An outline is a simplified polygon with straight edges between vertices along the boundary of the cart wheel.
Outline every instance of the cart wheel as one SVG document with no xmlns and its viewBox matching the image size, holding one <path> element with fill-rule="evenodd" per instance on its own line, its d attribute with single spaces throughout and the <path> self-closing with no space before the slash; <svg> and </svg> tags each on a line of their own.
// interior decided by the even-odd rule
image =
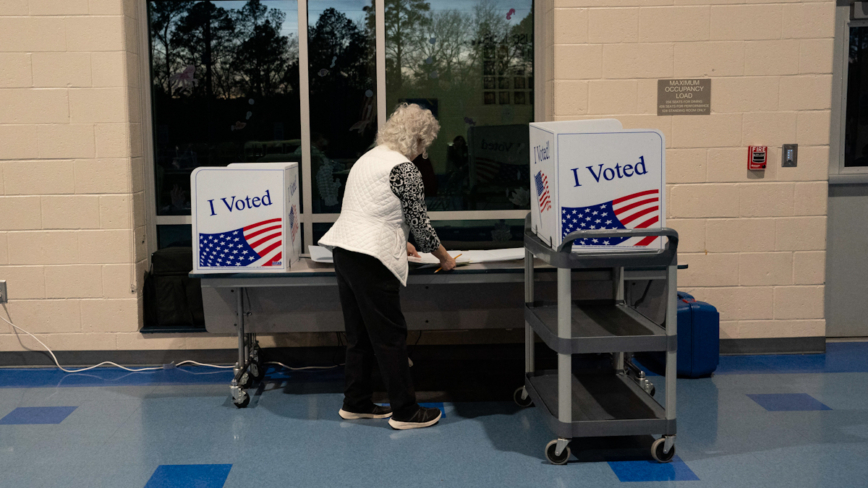
<svg viewBox="0 0 868 488">
<path fill-rule="evenodd" d="M 238 408 L 245 408 L 249 405 L 250 401 L 250 396 L 246 392 L 242 391 L 240 394 L 238 399 L 233 399 L 234 405 Z"/>
<path fill-rule="evenodd" d="M 529 407 L 533 405 L 533 401 L 531 397 L 527 394 L 526 398 L 522 399 L 522 394 L 524 391 L 524 387 L 520 387 L 515 390 L 514 395 L 514 400 L 517 405 L 523 408 Z"/>
<path fill-rule="evenodd" d="M 668 463 L 674 458 L 675 454 L 675 445 L 672 446 L 668 453 L 664 453 L 664 449 L 665 437 L 655 440 L 651 447 L 651 453 L 653 458 L 657 461 L 661 463 Z"/>
<path fill-rule="evenodd" d="M 559 457 L 555 455 L 557 443 L 557 439 L 549 442 L 546 446 L 545 450 L 546 458 L 553 464 L 558 465 L 562 465 L 566 464 L 570 456 L 571 452 L 569 446 L 566 447 Z"/>
<path fill-rule="evenodd" d="M 245 372 L 241 377 L 238 382 L 238 386 L 241 388 L 245 389 L 250 387 L 251 385 L 251 380 L 249 372 Z"/>
</svg>

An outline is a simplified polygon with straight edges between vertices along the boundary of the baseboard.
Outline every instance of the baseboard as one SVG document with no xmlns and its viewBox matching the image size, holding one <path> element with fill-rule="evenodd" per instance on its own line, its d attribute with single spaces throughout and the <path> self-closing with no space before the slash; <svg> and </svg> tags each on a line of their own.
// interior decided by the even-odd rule
<svg viewBox="0 0 868 488">
<path fill-rule="evenodd" d="M 227 349 L 211 349 L 209 350 L 116 350 L 94 351 L 54 351 L 60 364 L 65 367 L 89 366 L 105 361 L 110 361 L 127 366 L 156 366 L 186 360 L 191 360 L 211 364 L 230 364 L 236 362 L 238 355 L 237 350 Z M 0 367 L 54 366 L 54 362 L 47 352 L 39 351 L 18 351 L 16 352 L 0 352 Z"/>
<path fill-rule="evenodd" d="M 104 361 L 110 361 L 127 366 L 155 366 L 189 360 L 210 364 L 234 364 L 238 357 L 237 349 L 198 349 L 196 350 L 117 350 L 95 351 L 55 351 L 58 361 L 65 367 L 77 367 L 94 365 Z M 524 344 L 491 344 L 489 345 L 430 345 L 408 346 L 411 358 L 427 361 L 443 361 L 456 362 L 479 361 L 493 362 L 504 361 L 524 361 Z M 325 365 L 343 361 L 344 346 L 329 346 L 325 347 L 297 347 L 263 348 L 263 359 L 267 361 L 279 361 L 292 365 Z M 54 366 L 54 362 L 46 351 L 26 351 L 24 352 L 0 352 L 0 367 Z M 546 358 L 555 356 L 544 344 L 538 343 L 536 349 L 536 358 Z"/>
<path fill-rule="evenodd" d="M 797 337 L 795 338 L 766 338 L 744 339 L 720 339 L 720 354 L 725 355 L 785 354 L 815 354 L 826 353 L 826 337 Z"/>
<path fill-rule="evenodd" d="M 127 366 L 160 365 L 189 360 L 211 364 L 231 364 L 237 362 L 237 349 L 197 349 L 193 350 L 117 350 L 95 351 L 55 351 L 58 361 L 65 367 L 89 366 L 105 361 L 110 361 Z M 488 362 L 499 361 L 523 361 L 524 344 L 491 344 L 487 345 L 422 345 L 409 347 L 411 357 L 419 360 L 461 362 L 484 360 Z M 720 343 L 720 353 L 726 355 L 773 354 L 799 354 L 824 353 L 826 341 L 824 337 L 745 339 L 723 339 Z M 291 363 L 295 365 L 321 365 L 343 360 L 343 346 L 326 347 L 302 347 L 268 348 L 263 350 L 264 359 Z M 13 352 L 0 352 L 0 367 L 53 366 L 53 361 L 45 351 L 17 351 Z M 536 346 L 536 357 L 540 359 L 554 357 L 552 351 L 539 342 Z"/>
</svg>

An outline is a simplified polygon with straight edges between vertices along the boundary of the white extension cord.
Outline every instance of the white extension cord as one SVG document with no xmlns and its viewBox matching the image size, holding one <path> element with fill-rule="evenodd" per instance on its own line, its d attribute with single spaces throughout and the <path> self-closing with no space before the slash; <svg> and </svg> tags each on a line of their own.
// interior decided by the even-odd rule
<svg viewBox="0 0 868 488">
<path fill-rule="evenodd" d="M 339 364 L 331 366 L 315 366 L 299 367 L 295 368 L 291 367 L 279 362 L 268 362 L 265 364 L 271 364 L 278 365 L 284 368 L 292 371 L 311 370 L 322 370 L 333 369 L 344 365 L 344 363 Z"/>
<path fill-rule="evenodd" d="M 110 365 L 131 372 L 143 372 L 168 369 L 164 367 L 147 367 L 134 369 L 126 367 L 110 361 L 105 361 L 93 366 L 74 370 L 67 369 L 61 366 L 52 350 L 35 336 L 26 330 L 16 325 L 0 315 L 2 320 L 10 325 L 14 328 L 23 332 L 31 337 L 46 349 L 59 369 L 67 373 L 78 373 L 94 369 L 104 365 Z M 265 363 L 277 365 L 292 371 L 309 370 L 318 370 L 333 369 L 342 365 L 326 366 L 311 366 L 295 368 L 291 367 L 279 362 L 269 362 Z M 225 366 L 206 364 L 191 360 L 186 360 L 172 366 L 173 368 L 187 364 L 191 364 L 206 367 L 222 369 L 232 369 L 236 366 Z"/>
</svg>

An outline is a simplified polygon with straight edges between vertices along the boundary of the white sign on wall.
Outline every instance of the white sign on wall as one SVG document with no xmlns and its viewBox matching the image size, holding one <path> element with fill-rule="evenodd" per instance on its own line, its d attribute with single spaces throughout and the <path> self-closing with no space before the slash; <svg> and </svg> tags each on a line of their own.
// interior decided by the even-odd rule
<svg viewBox="0 0 868 488">
<path fill-rule="evenodd" d="M 273 272 L 288 271 L 298 260 L 301 248 L 298 196 L 298 163 L 242 163 L 223 168 L 209 167 L 197 168 L 191 175 L 192 219 L 194 250 L 194 273 L 254 272 Z"/>
<path fill-rule="evenodd" d="M 532 224 L 540 238 L 556 249 L 567 234 L 582 230 L 627 229 L 655 229 L 665 225 L 665 142 L 662 134 L 655 130 L 622 130 L 619 122 L 608 120 L 530 123 L 531 159 L 531 183 L 533 194 Z M 634 237 L 630 238 L 597 238 L 576 240 L 572 251 L 587 249 L 638 250 L 661 248 L 663 239 L 656 237 Z"/>
</svg>

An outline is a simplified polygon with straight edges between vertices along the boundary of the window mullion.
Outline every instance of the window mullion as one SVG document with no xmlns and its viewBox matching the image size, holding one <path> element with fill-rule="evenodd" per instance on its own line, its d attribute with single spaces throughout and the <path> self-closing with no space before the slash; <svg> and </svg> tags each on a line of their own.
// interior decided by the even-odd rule
<svg viewBox="0 0 868 488">
<path fill-rule="evenodd" d="M 376 10 L 376 58 L 377 100 L 378 128 L 382 127 L 387 118 L 386 95 L 386 45 L 385 22 L 385 0 L 376 0 L 375 6 Z"/>
<path fill-rule="evenodd" d="M 313 193 L 311 170 L 312 166 L 311 161 L 310 98 L 309 67 L 308 38 L 308 9 L 307 0 L 298 0 L 299 64 L 300 108 L 302 160 L 301 164 L 303 205 L 302 220 L 304 232 L 304 248 L 302 252 L 306 252 L 307 248 L 313 244 L 313 223 L 312 219 L 313 207 L 312 197 Z"/>
</svg>

